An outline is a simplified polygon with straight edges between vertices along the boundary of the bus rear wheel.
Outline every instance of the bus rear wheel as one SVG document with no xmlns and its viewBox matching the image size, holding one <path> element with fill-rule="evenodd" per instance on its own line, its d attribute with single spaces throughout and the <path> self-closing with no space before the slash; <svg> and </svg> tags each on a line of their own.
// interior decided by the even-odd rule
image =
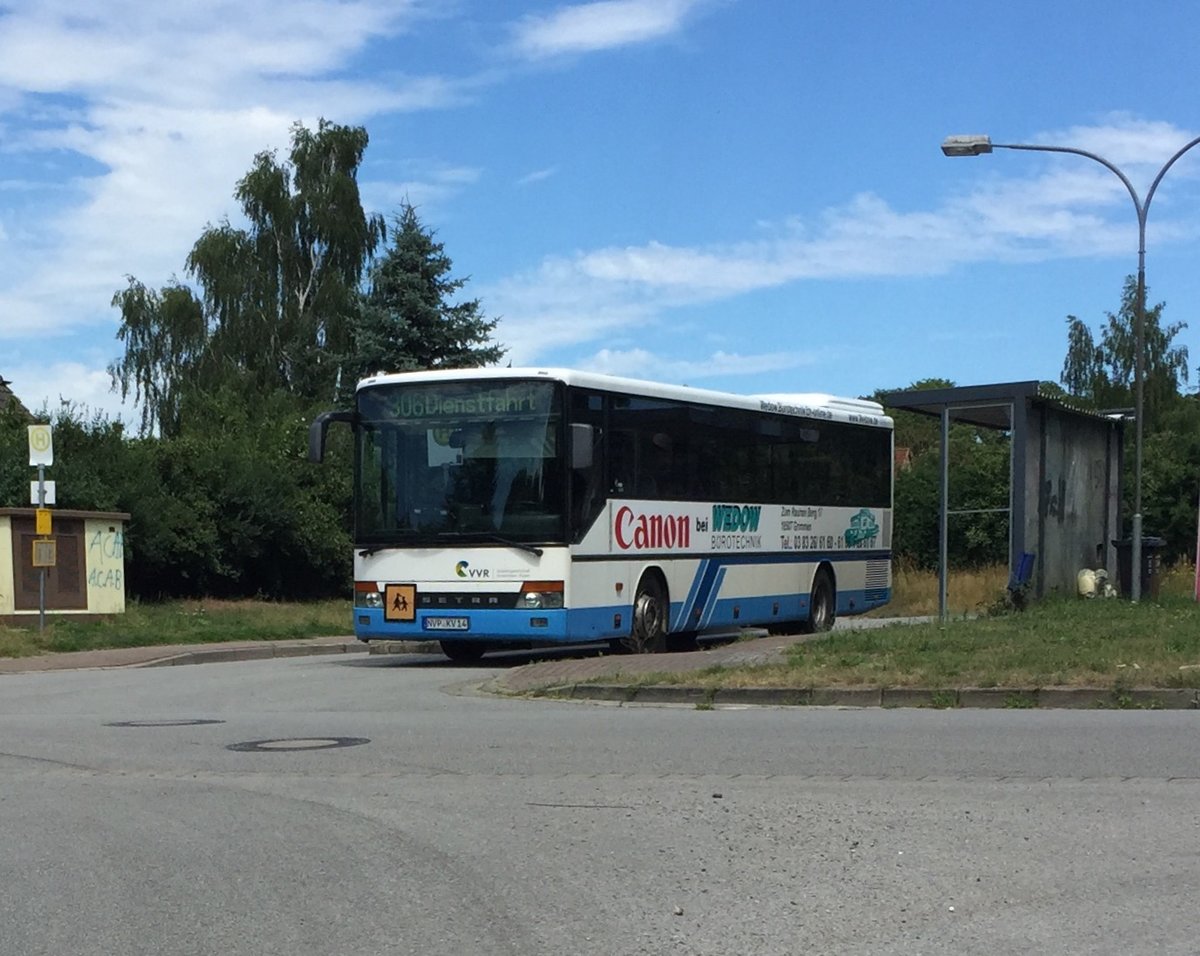
<svg viewBox="0 0 1200 956">
<path fill-rule="evenodd" d="M 669 608 L 665 587 L 656 574 L 646 574 L 639 584 L 634 601 L 631 634 L 623 640 L 624 649 L 633 653 L 660 653 L 666 650 Z"/>
<path fill-rule="evenodd" d="M 812 588 L 809 617 L 804 623 L 801 629 L 803 633 L 825 633 L 833 628 L 836 617 L 836 593 L 832 578 L 828 570 L 822 568 L 815 576 Z"/>
<path fill-rule="evenodd" d="M 479 641 L 459 641 L 443 640 L 439 642 L 442 652 L 452 661 L 458 663 L 473 663 L 479 661 L 485 652 L 485 645 Z"/>
</svg>

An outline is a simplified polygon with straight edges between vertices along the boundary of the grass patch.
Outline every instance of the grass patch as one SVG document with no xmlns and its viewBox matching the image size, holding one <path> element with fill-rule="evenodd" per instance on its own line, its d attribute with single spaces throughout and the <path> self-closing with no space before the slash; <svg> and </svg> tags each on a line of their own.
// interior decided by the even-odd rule
<svg viewBox="0 0 1200 956">
<path fill-rule="evenodd" d="M 1200 606 L 1186 598 L 1160 597 L 1159 602 L 1134 604 L 1119 600 L 1050 599 L 1036 603 L 1024 612 L 913 625 L 898 624 L 869 630 L 836 632 L 824 640 L 796 643 L 779 664 L 712 667 L 695 674 L 654 674 L 655 683 L 687 683 L 704 687 L 975 687 L 1014 688 L 1054 686 L 1111 687 L 1118 693 L 1131 687 L 1200 688 L 1200 666 L 1200 643 Z M 1013 697 L 1008 706 L 1025 705 Z"/>
<path fill-rule="evenodd" d="M 125 614 L 94 621 L 77 621 L 64 616 L 47 614 L 45 631 L 38 632 L 36 618 L 28 628 L 0 627 L 0 657 L 21 657 L 49 653 L 114 648 L 241 641 L 270 641 L 348 634 L 352 632 L 351 604 L 346 600 L 296 604 L 251 600 L 231 601 L 208 599 L 154 604 L 129 603 Z"/>
</svg>

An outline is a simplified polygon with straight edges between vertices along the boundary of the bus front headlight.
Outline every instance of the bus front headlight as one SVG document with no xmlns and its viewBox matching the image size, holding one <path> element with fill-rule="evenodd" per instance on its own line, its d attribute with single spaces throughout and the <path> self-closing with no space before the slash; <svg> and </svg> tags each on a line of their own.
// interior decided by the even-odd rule
<svg viewBox="0 0 1200 956">
<path fill-rule="evenodd" d="M 564 605 L 563 581 L 532 581 L 523 583 L 517 607 L 524 609 L 561 609 Z"/>
<path fill-rule="evenodd" d="M 378 609 L 383 607 L 383 596 L 376 585 L 372 582 L 356 582 L 354 595 L 354 607 Z"/>
</svg>

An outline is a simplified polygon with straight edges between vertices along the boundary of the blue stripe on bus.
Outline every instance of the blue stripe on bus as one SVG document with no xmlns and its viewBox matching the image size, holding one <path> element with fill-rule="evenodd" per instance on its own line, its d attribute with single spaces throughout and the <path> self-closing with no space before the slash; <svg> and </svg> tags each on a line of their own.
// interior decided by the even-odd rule
<svg viewBox="0 0 1200 956">
<path fill-rule="evenodd" d="M 827 561 L 832 565 L 888 557 L 888 552 L 866 552 L 815 554 L 801 554 L 782 552 L 767 554 L 728 554 L 718 558 L 704 558 L 697 567 L 685 600 L 671 630 L 687 631 L 708 628 L 713 621 L 715 596 L 719 595 L 727 567 L 734 565 L 817 564 Z M 808 595 L 803 595 L 802 607 L 808 606 Z M 872 607 L 883 601 L 870 601 Z M 778 601 L 780 597 L 772 597 L 772 602 Z"/>
<path fill-rule="evenodd" d="M 704 611 L 708 604 L 716 579 L 722 565 L 717 561 L 706 559 L 698 566 L 689 595 L 689 602 L 680 621 L 680 630 L 691 630 L 702 625 Z"/>
<path fill-rule="evenodd" d="M 684 601 L 675 620 L 674 630 L 687 630 L 691 619 L 692 609 L 695 605 L 699 594 L 705 571 L 710 563 L 708 559 L 704 559 L 700 563 L 695 574 L 687 596 Z"/>
<path fill-rule="evenodd" d="M 398 640 L 435 642 L 439 640 L 473 640 L 545 643 L 585 643 L 611 640 L 628 635 L 630 608 L 624 604 L 603 607 L 548 611 L 532 611 L 525 609 L 470 610 L 461 615 L 432 614 L 428 616 L 466 616 L 472 624 L 468 631 L 432 631 L 423 629 L 420 616 L 414 623 L 385 622 L 379 609 L 354 608 L 355 628 L 359 641 Z M 807 611 L 808 595 L 785 594 L 732 598 L 715 598 L 715 589 L 710 592 L 702 625 L 678 626 L 673 629 L 709 631 L 742 627 L 761 627 L 773 621 L 795 621 L 803 619 Z M 838 591 L 838 614 L 859 613 L 888 602 L 891 589 L 872 588 Z M 684 621 L 681 604 L 672 608 L 675 621 Z M 530 619 L 545 618 L 546 627 L 533 627 Z M 620 627 L 613 626 L 618 615 L 622 623 Z"/>
<path fill-rule="evenodd" d="M 711 587 L 705 599 L 704 607 L 700 622 L 700 628 L 704 629 L 710 627 L 721 586 L 725 578 L 727 570 L 726 566 L 718 566 L 713 578 Z"/>
</svg>

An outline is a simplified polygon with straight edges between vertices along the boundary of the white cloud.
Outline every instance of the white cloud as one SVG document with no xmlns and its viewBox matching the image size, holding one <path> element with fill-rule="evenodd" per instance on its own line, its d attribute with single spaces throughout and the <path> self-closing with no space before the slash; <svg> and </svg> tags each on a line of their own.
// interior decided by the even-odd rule
<svg viewBox="0 0 1200 956">
<path fill-rule="evenodd" d="M 0 41 L 0 84 L 36 93 L 137 91 L 140 100 L 178 99 L 182 93 L 210 102 L 215 93 L 237 93 L 246 77 L 316 75 L 336 65 L 371 36 L 400 30 L 415 15 L 413 2 L 337 2 L 333 0 L 243 3 L 230 1 L 153 3 L 146 0 L 109 0 L 88 10 L 74 0 L 18 2 L 7 5 Z"/>
<path fill-rule="evenodd" d="M 1130 168 L 1149 167 L 1159 168 L 1195 134 L 1182 131 L 1172 123 L 1141 120 L 1124 113 L 1114 113 L 1106 117 L 1103 123 L 1091 126 L 1075 126 L 1059 131 L 1051 131 L 1037 136 L 1033 141 L 1037 145 L 1064 145 L 1086 150 L 1101 156 L 1128 173 Z M 1148 183 L 1141 187 L 1135 182 L 1135 187 L 1143 195 Z"/>
<path fill-rule="evenodd" d="M 623 330 L 652 320 L 655 310 L 651 303 L 641 302 L 625 288 L 592 279 L 581 273 L 572 259 L 547 258 L 537 270 L 477 288 L 474 293 L 485 303 L 488 314 L 500 317 L 495 338 L 508 349 L 506 356 L 515 365 L 533 364 L 546 355 L 577 344 L 602 340 Z"/>
<path fill-rule="evenodd" d="M 564 348 L 597 343 L 659 321 L 681 308 L 702 305 L 801 281 L 865 277 L 937 275 L 963 265 L 987 261 L 1034 261 L 1135 252 L 1136 220 L 1120 180 L 1099 166 L 1076 168 L 1058 163 L 1003 167 L 994 155 L 989 173 L 966 195 L 954 197 L 933 210 L 899 211 L 879 196 L 866 193 L 806 221 L 791 216 L 778 225 L 755 224 L 760 238 L 733 243 L 681 246 L 652 241 L 636 246 L 603 248 L 545 260 L 539 269 L 517 275 L 480 292 L 491 311 L 500 313 L 499 339 L 513 346 L 514 361 L 532 361 Z M 1189 137 L 1160 123 L 1093 130 L 1091 138 L 1076 130 L 1078 140 L 1124 142 L 1125 154 L 1161 164 Z M 1196 235 L 1191 220 L 1159 216 L 1154 224 L 1156 242 Z M 597 367 L 614 368 L 639 361 L 639 352 L 601 351 L 593 359 Z M 721 365 L 706 359 L 706 368 Z"/>
<path fill-rule="evenodd" d="M 563 6 L 546 16 L 526 16 L 514 28 L 516 49 L 522 56 L 537 59 L 566 54 L 586 53 L 662 39 L 679 31 L 690 13 L 700 5 L 698 0 L 599 0 L 595 2 Z"/>
<path fill-rule="evenodd" d="M 531 172 L 521 177 L 517 180 L 516 185 L 522 187 L 551 178 L 558 173 L 558 166 L 552 166 Z"/>
<path fill-rule="evenodd" d="M 463 166 L 450 166 L 433 162 L 413 163 L 405 163 L 405 172 L 412 175 L 400 174 L 401 178 L 364 182 L 361 188 L 364 208 L 381 213 L 390 218 L 402 205 L 412 204 L 427 225 L 432 225 L 428 207 L 446 203 L 468 187 L 478 182 L 484 172 L 479 168 Z"/>
<path fill-rule="evenodd" d="M 122 403 L 119 392 L 112 392 L 110 375 L 103 368 L 91 367 L 79 362 L 60 362 L 44 366 L 17 365 L 3 370 L 4 377 L 11 381 L 11 390 L 30 411 L 37 413 L 45 408 L 53 415 L 65 400 L 81 417 L 88 418 L 99 412 L 113 421 L 118 419 L 135 428 L 140 422 L 140 414 L 131 403 Z"/>
<path fill-rule="evenodd" d="M 72 0 L 11 3 L 0 16 L 0 103 L 7 107 L 2 148 L 42 167 L 59 166 L 58 182 L 24 190 L 7 183 L 0 212 L 0 339 L 117 320 L 108 313 L 108 302 L 128 271 L 154 286 L 182 269 L 187 250 L 206 224 L 237 213 L 232 187 L 260 149 L 286 147 L 291 123 L 335 115 L 341 122 L 359 122 L 375 112 L 432 108 L 459 101 L 472 84 L 434 76 L 359 82 L 333 72 L 368 41 L 400 33 L 422 12 L 416 2 L 310 0 L 250 4 L 117 0 L 88 11 Z M 448 188 L 454 176 L 444 174 L 432 187 Z"/>
</svg>

